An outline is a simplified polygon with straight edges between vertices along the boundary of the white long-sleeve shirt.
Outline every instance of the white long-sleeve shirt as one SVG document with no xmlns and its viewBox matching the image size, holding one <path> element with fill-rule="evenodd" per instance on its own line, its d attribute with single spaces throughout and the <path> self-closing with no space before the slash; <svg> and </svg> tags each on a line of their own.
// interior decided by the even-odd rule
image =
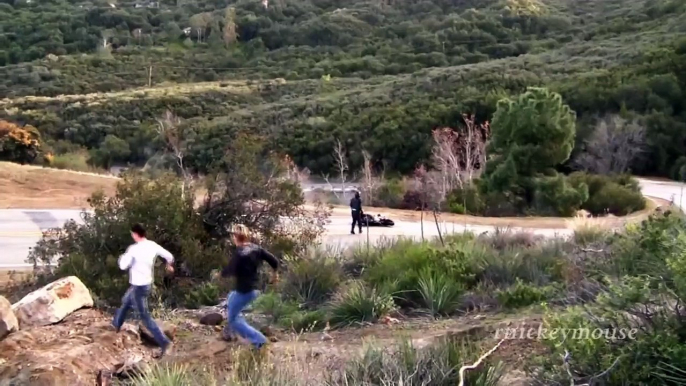
<svg viewBox="0 0 686 386">
<path fill-rule="evenodd" d="M 168 251 L 153 241 L 145 239 L 128 247 L 126 252 L 120 256 L 118 263 L 121 270 L 129 270 L 129 284 L 137 286 L 151 285 L 153 281 L 153 271 L 155 259 L 158 255 L 166 260 L 170 265 L 173 261 L 173 255 Z"/>
</svg>

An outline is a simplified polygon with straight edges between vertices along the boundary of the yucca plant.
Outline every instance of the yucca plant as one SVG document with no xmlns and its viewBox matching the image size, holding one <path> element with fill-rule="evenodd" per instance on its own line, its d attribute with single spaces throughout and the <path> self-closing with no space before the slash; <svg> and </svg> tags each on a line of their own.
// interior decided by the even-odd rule
<svg viewBox="0 0 686 386">
<path fill-rule="evenodd" d="M 454 312 L 457 308 L 464 289 L 461 283 L 455 281 L 445 273 L 430 269 L 425 269 L 420 274 L 418 282 L 420 298 L 422 302 L 422 306 L 428 310 L 433 317 L 441 315 L 448 315 Z"/>
<path fill-rule="evenodd" d="M 374 287 L 368 287 L 363 283 L 359 281 L 354 281 L 343 291 L 337 294 L 330 306 L 330 321 L 335 325 L 339 327 L 353 324 L 357 322 L 375 322 L 380 318 L 388 314 L 395 309 L 393 298 L 387 291 L 378 289 Z"/>
</svg>

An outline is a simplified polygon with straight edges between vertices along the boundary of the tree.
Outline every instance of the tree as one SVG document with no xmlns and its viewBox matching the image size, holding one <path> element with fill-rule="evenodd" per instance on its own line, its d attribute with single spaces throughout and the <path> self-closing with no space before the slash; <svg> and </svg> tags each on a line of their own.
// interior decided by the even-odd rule
<svg viewBox="0 0 686 386">
<path fill-rule="evenodd" d="M 169 109 L 161 117 L 157 119 L 157 132 L 164 141 L 167 149 L 174 157 L 179 171 L 182 175 L 184 181 L 182 191 L 182 195 L 192 187 L 192 177 L 189 171 L 184 164 L 184 160 L 187 150 L 185 139 L 183 133 L 182 123 L 180 118 L 175 115 Z"/>
<path fill-rule="evenodd" d="M 131 151 L 128 143 L 124 140 L 116 136 L 117 135 L 108 134 L 104 139 L 99 148 L 92 152 L 92 158 L 94 162 L 106 168 L 110 168 L 115 162 L 120 162 L 126 159 L 130 155 Z"/>
<path fill-rule="evenodd" d="M 492 136 L 488 148 L 488 153 L 495 156 L 485 170 L 487 174 L 491 173 L 508 158 L 512 157 L 517 173 L 522 176 L 532 177 L 546 172 L 568 160 L 574 145 L 576 116 L 569 106 L 563 103 L 561 96 L 544 88 L 529 88 L 526 92 L 514 99 L 504 99 L 498 102 L 497 109 L 492 120 Z"/>
<path fill-rule="evenodd" d="M 474 117 L 465 114 L 463 117 L 465 126 L 461 134 L 449 128 L 436 129 L 432 133 L 433 143 L 431 160 L 434 168 L 440 173 L 440 183 L 442 195 L 446 196 L 456 188 L 464 188 L 485 165 L 487 141 L 490 135 L 490 126 L 488 122 L 481 124 L 475 123 Z"/>
<path fill-rule="evenodd" d="M 234 7 L 227 7 L 225 13 L 225 20 L 223 32 L 223 39 L 225 44 L 227 48 L 236 42 L 238 37 L 236 20 L 236 11 Z"/>
<path fill-rule="evenodd" d="M 246 134 L 238 134 L 226 150 L 224 162 L 216 172 L 207 178 L 207 193 L 200 210 L 207 228 L 213 234 L 220 237 L 228 236 L 227 232 L 233 224 L 240 222 L 256 232 L 266 244 L 280 243 L 287 239 L 289 243 L 289 250 L 299 252 L 316 242 L 323 231 L 328 212 L 322 208 L 310 212 L 303 207 L 304 197 L 299 183 L 288 177 L 282 157 L 275 153 L 266 153 L 264 142 L 258 137 Z M 294 232 L 286 232 L 290 227 L 284 228 L 284 223 L 302 225 Z"/>
<path fill-rule="evenodd" d="M 620 174 L 628 172 L 633 162 L 646 151 L 646 129 L 636 120 L 628 121 L 620 116 L 612 115 L 598 121 L 592 134 L 585 144 L 583 152 L 572 163 L 579 169 L 598 174 Z"/>
<path fill-rule="evenodd" d="M 575 123 L 576 119 L 575 114 L 562 100 L 560 95 L 541 88 L 530 88 L 515 99 L 504 99 L 499 102 L 492 121 L 492 136 L 488 148 L 491 159 L 487 162 L 483 180 L 480 185 L 482 193 L 493 206 L 506 204 L 503 208 L 513 208 L 521 213 L 532 208 L 543 214 L 567 214 L 578 208 L 588 196 L 583 184 L 572 189 L 564 178 L 558 176 L 555 167 L 568 160 L 573 148 L 576 130 Z"/>
<path fill-rule="evenodd" d="M 41 143 L 41 136 L 39 132 L 35 127 L 28 125 L 21 127 L 8 121 L 0 120 L 0 160 L 15 162 L 23 164 L 33 163 L 41 153 L 42 144 Z"/>
<path fill-rule="evenodd" d="M 364 150 L 362 151 L 363 159 L 363 165 L 362 169 L 363 179 L 363 186 L 362 190 L 366 201 L 369 205 L 374 205 L 375 193 L 381 184 L 383 178 L 376 175 L 374 170 L 374 166 L 371 159 L 371 156 L 368 151 Z"/>
<path fill-rule="evenodd" d="M 340 140 L 336 140 L 336 145 L 333 152 L 334 163 L 334 167 L 338 175 L 341 187 L 341 194 L 345 195 L 345 191 L 347 178 L 347 174 L 349 170 L 349 166 L 345 150 Z M 337 198 L 340 198 L 337 191 L 333 187 L 329 180 L 328 175 L 324 175 L 324 180 L 328 183 L 332 190 L 332 191 Z"/>
</svg>

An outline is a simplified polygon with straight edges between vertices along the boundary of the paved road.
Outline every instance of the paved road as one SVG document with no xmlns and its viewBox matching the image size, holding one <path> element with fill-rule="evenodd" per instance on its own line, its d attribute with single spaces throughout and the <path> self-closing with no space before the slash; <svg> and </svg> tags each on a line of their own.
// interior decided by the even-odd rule
<svg viewBox="0 0 686 386">
<path fill-rule="evenodd" d="M 60 226 L 70 219 L 80 221 L 80 211 L 76 210 L 0 210 L 0 268 L 20 268 L 28 266 L 25 261 L 30 248 L 38 241 L 41 235 L 41 231 Z M 366 234 L 353 236 L 349 234 L 350 228 L 350 218 L 346 216 L 333 216 L 327 230 L 324 240 L 327 245 L 334 246 L 347 246 L 367 241 Z M 674 182 L 661 182 L 645 180 L 640 180 L 641 187 L 645 195 L 674 201 L 679 207 L 682 190 L 682 185 Z M 422 228 L 419 222 L 397 221 L 393 228 L 370 228 L 370 241 L 375 242 L 384 237 L 403 236 L 421 238 Z M 465 224 L 448 223 L 442 225 L 442 233 L 464 232 Z M 571 232 L 564 230 L 529 229 L 531 232 L 546 236 L 565 235 Z M 423 228 L 425 237 L 430 238 L 438 235 L 435 225 L 432 221 L 426 221 Z M 467 225 L 466 230 L 478 233 L 493 231 L 493 227 Z"/>
</svg>

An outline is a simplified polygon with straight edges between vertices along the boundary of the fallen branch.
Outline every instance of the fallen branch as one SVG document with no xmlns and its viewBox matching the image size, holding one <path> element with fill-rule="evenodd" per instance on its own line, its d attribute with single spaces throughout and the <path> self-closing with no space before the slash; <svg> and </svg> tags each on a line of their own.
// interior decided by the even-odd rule
<svg viewBox="0 0 686 386">
<path fill-rule="evenodd" d="M 459 371 L 459 382 L 458 386 L 464 386 L 465 382 L 465 372 L 468 370 L 473 370 L 480 366 L 482 362 L 494 352 L 498 349 L 505 340 L 505 338 L 503 338 L 492 348 L 486 353 L 479 358 L 476 362 L 471 365 L 462 366 Z"/>
</svg>

